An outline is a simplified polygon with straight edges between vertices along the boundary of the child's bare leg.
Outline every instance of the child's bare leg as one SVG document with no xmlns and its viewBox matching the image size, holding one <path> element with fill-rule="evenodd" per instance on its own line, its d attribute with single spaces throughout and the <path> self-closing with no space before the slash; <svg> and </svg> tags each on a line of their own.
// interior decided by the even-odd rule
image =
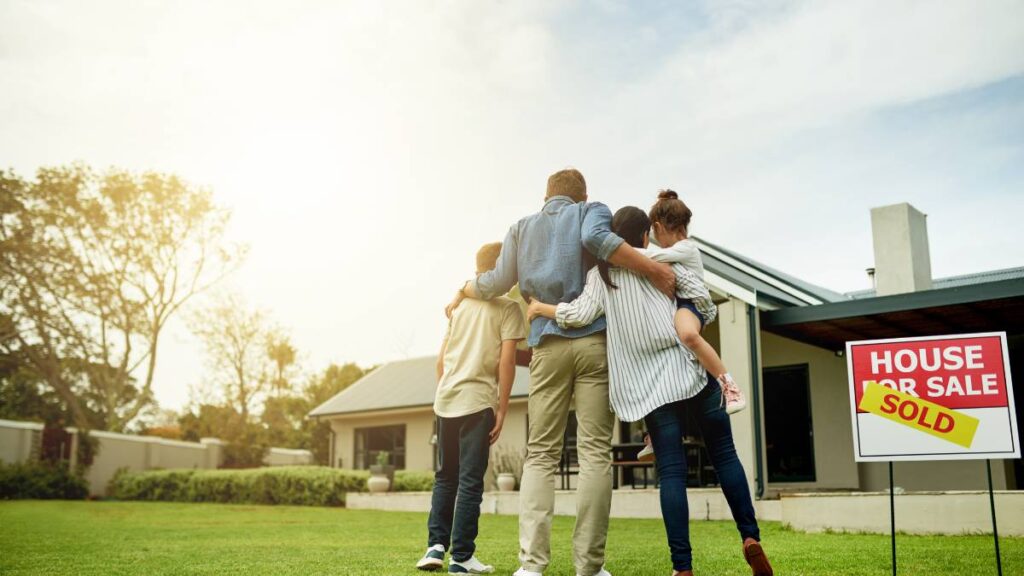
<svg viewBox="0 0 1024 576">
<path fill-rule="evenodd" d="M 700 334 L 700 319 L 690 310 L 682 308 L 675 312 L 675 326 L 678 336 L 683 344 L 694 353 L 698 360 L 708 372 L 717 378 L 726 373 L 727 369 L 719 356 L 712 347 Z"/>
</svg>

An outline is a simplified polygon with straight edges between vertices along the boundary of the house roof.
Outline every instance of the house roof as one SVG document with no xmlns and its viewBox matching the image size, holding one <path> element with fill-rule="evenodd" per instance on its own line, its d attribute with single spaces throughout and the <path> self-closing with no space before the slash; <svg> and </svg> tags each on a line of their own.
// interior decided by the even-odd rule
<svg viewBox="0 0 1024 576">
<path fill-rule="evenodd" d="M 311 417 L 354 414 L 374 411 L 424 407 L 433 405 L 436 383 L 436 356 L 425 357 L 396 361 L 382 365 L 310 412 Z M 528 368 L 517 366 L 511 397 L 524 397 L 528 394 L 529 374 Z"/>
<path fill-rule="evenodd" d="M 706 280 L 713 288 L 730 292 L 730 284 L 740 289 L 748 291 L 747 295 L 735 293 L 731 294 L 763 309 L 773 309 L 794 306 L 806 306 L 848 300 L 847 296 L 802 280 L 698 237 L 692 237 L 700 247 L 704 264 Z"/>
<path fill-rule="evenodd" d="M 1016 267 L 949 277 L 933 279 L 932 284 L 933 290 L 990 283 L 1024 278 L 1024 267 Z M 847 298 L 856 299 L 872 298 L 876 296 L 874 288 L 846 293 Z"/>
</svg>

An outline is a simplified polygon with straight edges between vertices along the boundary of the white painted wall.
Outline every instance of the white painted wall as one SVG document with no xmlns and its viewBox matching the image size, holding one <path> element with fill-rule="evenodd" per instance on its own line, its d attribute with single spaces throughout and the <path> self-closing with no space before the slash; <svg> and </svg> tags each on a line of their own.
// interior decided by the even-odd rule
<svg viewBox="0 0 1024 576">
<path fill-rule="evenodd" d="M 210 469 L 219 467 L 222 462 L 224 441 L 213 438 L 205 438 L 199 443 L 177 441 L 149 436 L 141 436 L 99 431 L 93 431 L 89 434 L 98 441 L 98 452 L 86 474 L 92 496 L 105 494 L 107 485 L 118 469 L 123 468 L 138 470 L 184 468 Z M 0 460 L 8 463 L 21 462 L 38 457 L 38 440 L 44 425 L 36 423 L 0 420 Z M 313 459 L 311 451 L 271 448 L 265 461 L 267 466 L 312 464 Z M 76 428 L 67 428 L 74 435 L 78 434 Z"/>
<path fill-rule="evenodd" d="M 5 420 L 0 420 L 0 461 L 9 464 L 16 463 L 38 457 L 41 440 L 43 425 L 31 422 L 24 422 Z"/>
<path fill-rule="evenodd" d="M 858 466 L 854 460 L 847 373 L 845 358 L 837 357 L 833 351 L 805 344 L 766 332 L 761 334 L 762 366 L 766 368 L 806 364 L 808 368 L 816 482 L 772 483 L 769 488 L 783 490 L 796 488 L 813 489 L 859 489 Z M 764 394 L 773 394 L 771 388 L 764 388 Z"/>
</svg>

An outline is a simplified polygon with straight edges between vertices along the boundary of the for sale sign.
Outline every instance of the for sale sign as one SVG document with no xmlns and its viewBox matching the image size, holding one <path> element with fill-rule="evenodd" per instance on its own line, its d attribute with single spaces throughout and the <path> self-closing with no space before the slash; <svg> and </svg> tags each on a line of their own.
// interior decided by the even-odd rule
<svg viewBox="0 0 1024 576">
<path fill-rule="evenodd" d="M 854 437 L 855 459 L 861 461 L 928 460 L 1019 458 L 1021 453 L 1015 414 L 1012 382 L 1009 367 L 1005 332 L 847 342 L 847 356 Z"/>
</svg>

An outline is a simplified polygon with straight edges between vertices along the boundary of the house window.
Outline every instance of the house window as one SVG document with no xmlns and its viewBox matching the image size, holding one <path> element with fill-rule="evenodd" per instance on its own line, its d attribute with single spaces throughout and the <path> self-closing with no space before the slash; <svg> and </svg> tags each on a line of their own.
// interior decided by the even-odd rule
<svg viewBox="0 0 1024 576">
<path fill-rule="evenodd" d="M 386 451 L 389 455 L 389 463 L 397 469 L 405 469 L 406 439 L 406 425 L 400 425 L 366 428 L 356 428 L 355 433 L 355 446 L 354 469 L 366 469 L 377 463 L 378 454 Z"/>
<path fill-rule="evenodd" d="M 768 482 L 814 482 L 816 479 L 808 365 L 800 365 L 764 369 L 764 403 Z"/>
</svg>

